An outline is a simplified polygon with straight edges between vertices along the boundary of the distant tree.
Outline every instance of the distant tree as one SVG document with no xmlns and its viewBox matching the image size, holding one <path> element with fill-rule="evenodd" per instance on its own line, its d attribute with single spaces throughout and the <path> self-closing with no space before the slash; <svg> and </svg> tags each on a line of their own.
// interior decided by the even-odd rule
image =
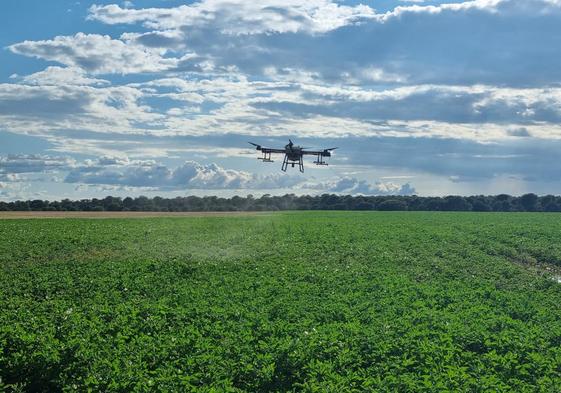
<svg viewBox="0 0 561 393">
<path fill-rule="evenodd" d="M 231 203 L 235 210 L 243 210 L 245 202 L 245 199 L 237 195 L 236 195 L 231 198 Z"/>
<path fill-rule="evenodd" d="M 448 196 L 444 198 L 443 210 L 450 211 L 467 211 L 471 210 L 471 206 L 465 198 L 461 196 Z"/>
<path fill-rule="evenodd" d="M 103 205 L 103 201 L 99 199 L 95 198 L 94 197 L 91 201 L 90 206 L 90 210 L 97 211 L 103 211 L 104 209 Z"/>
<path fill-rule="evenodd" d="M 153 201 L 145 196 L 140 196 L 136 198 L 135 197 L 134 206 L 134 210 L 141 211 L 149 211 L 153 210 Z"/>
<path fill-rule="evenodd" d="M 333 205 L 337 204 L 339 199 L 338 195 L 332 194 L 324 194 L 320 196 L 320 199 L 321 209 L 325 210 L 329 210 L 332 209 Z"/>
<path fill-rule="evenodd" d="M 123 209 L 122 202 L 121 198 L 117 197 L 107 196 L 102 201 L 102 205 L 104 210 L 109 211 L 120 211 Z"/>
<path fill-rule="evenodd" d="M 509 212 L 513 210 L 514 208 L 511 201 L 512 197 L 508 197 L 510 198 L 506 200 L 500 200 L 497 198 L 491 203 L 492 209 L 493 211 L 500 212 Z"/>
<path fill-rule="evenodd" d="M 124 209 L 128 210 L 132 210 L 134 204 L 134 200 L 130 197 L 127 197 L 123 199 L 122 204 Z"/>
<path fill-rule="evenodd" d="M 519 200 L 521 204 L 525 211 L 531 212 L 539 210 L 538 209 L 538 197 L 537 195 L 532 193 L 522 195 Z"/>
<path fill-rule="evenodd" d="M 355 210 L 360 210 L 365 211 L 370 210 L 374 210 L 374 206 L 372 203 L 366 201 L 362 202 L 356 203 Z M 318 208 L 317 210 L 319 210 Z"/>
<path fill-rule="evenodd" d="M 438 197 L 429 197 L 423 205 L 425 207 L 421 210 L 435 211 L 439 211 L 444 210 L 444 201 L 442 198 Z"/>
<path fill-rule="evenodd" d="M 422 210 L 426 210 L 426 207 L 424 202 L 425 198 L 421 198 L 417 196 L 413 195 L 415 196 L 406 197 L 408 208 L 408 210 L 414 210 L 412 211 Z"/>
<path fill-rule="evenodd" d="M 550 203 L 545 206 L 544 206 L 543 210 L 547 212 L 561 212 L 561 204 L 558 202 L 550 202 Z"/>
<path fill-rule="evenodd" d="M 553 195 L 546 195 L 546 196 L 539 198 L 539 204 L 543 207 L 543 211 L 550 212 L 560 212 L 561 210 L 561 200 L 560 198 Z"/>
<path fill-rule="evenodd" d="M 48 201 L 38 200 L 34 200 L 29 203 L 29 208 L 32 210 L 41 210 L 47 206 L 48 206 Z"/>
<path fill-rule="evenodd" d="M 51 202 L 43 200 L 0 202 L 0 210 L 15 210 L 19 211 L 32 210 L 93 211 L 202 211 L 303 210 L 393 210 L 428 211 L 541 211 L 554 212 L 561 211 L 561 197 L 550 195 L 539 197 L 534 194 L 527 194 L 518 198 L 503 194 L 492 196 L 481 195 L 465 197 L 460 196 L 434 197 L 402 196 L 360 196 L 325 194 L 316 196 L 287 194 L 282 196 L 274 196 L 266 194 L 258 198 L 248 195 L 247 197 L 235 196 L 228 198 L 213 196 L 198 197 L 194 196 L 167 198 L 157 196 L 153 198 L 142 196 L 135 198 L 128 197 L 124 198 L 108 196 L 102 199 L 83 199 L 76 201 L 66 199 Z"/>
<path fill-rule="evenodd" d="M 555 209 L 557 205 L 557 198 L 553 195 L 544 195 L 546 196 L 539 197 L 538 200 L 538 205 L 542 207 L 543 211 L 557 211 L 555 210 L 547 210 L 549 205 L 551 209 Z"/>
<path fill-rule="evenodd" d="M 493 209 L 490 203 L 486 197 L 480 196 L 479 197 L 475 197 L 471 202 L 473 212 L 474 211 L 485 212 L 492 211 Z"/>
<path fill-rule="evenodd" d="M 389 199 L 382 202 L 378 205 L 377 206 L 377 210 L 384 211 L 404 211 L 408 210 L 408 206 L 407 205 L 403 200 L 393 199 Z"/>
<path fill-rule="evenodd" d="M 63 211 L 70 211 L 74 210 L 73 202 L 71 200 L 67 199 L 64 199 L 60 201 L 60 209 Z"/>
</svg>

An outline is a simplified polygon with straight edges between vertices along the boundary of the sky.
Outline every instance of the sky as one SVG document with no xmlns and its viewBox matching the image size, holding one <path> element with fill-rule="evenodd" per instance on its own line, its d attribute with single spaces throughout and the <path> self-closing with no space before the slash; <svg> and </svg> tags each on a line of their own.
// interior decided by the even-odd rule
<svg viewBox="0 0 561 393">
<path fill-rule="evenodd" d="M 339 1 L 331 0 L 185 0 L 83 1 L 4 0 L 0 6 L 0 200 L 86 198 L 113 196 L 255 195 L 272 194 L 457 195 L 496 194 L 561 194 L 561 0 L 474 0 L 470 1 L 390 0 Z M 304 175 L 291 168 L 285 173 L 280 170 L 282 156 L 272 163 L 262 163 L 248 141 L 275 148 L 283 147 L 290 138 L 298 145 L 314 148 L 338 147 L 326 166 L 318 167 L 306 158 Z"/>
</svg>

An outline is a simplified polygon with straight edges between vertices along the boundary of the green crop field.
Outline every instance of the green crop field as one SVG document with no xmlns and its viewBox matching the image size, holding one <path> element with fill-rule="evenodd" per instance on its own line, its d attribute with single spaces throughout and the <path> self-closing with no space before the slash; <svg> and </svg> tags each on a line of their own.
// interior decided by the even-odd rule
<svg viewBox="0 0 561 393">
<path fill-rule="evenodd" d="M 442 391 L 467 392 L 561 392 L 561 285 L 557 282 L 561 266 L 561 214 L 455 213 L 305 212 L 246 216 L 161 218 L 0 220 L 0 391 L 245 391 L 249 392 L 290 391 L 343 392 L 349 391 L 426 392 Z"/>
</svg>

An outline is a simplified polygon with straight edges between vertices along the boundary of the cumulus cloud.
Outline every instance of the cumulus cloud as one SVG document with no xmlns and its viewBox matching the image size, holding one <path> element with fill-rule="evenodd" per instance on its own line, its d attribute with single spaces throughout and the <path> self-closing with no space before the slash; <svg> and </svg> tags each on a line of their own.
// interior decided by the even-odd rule
<svg viewBox="0 0 561 393">
<path fill-rule="evenodd" d="M 414 1 L 397 3 L 379 2 L 380 11 L 346 2 L 323 0 L 267 0 L 259 2 L 236 0 L 200 0 L 179 7 L 134 9 L 134 5 L 97 5 L 90 8 L 89 19 L 109 25 L 102 28 L 108 35 L 82 33 L 38 41 L 24 41 L 8 47 L 15 53 L 61 64 L 27 76 L 13 75 L 9 83 L 0 84 L 0 120 L 3 129 L 16 133 L 41 135 L 61 154 L 120 155 L 143 159 L 138 161 L 83 163 L 68 169 L 76 181 L 106 181 L 105 187 L 147 187 L 173 189 L 180 186 L 219 189 L 226 187 L 280 187 L 282 182 L 301 188 L 288 177 L 256 177 L 245 172 L 193 163 L 172 167 L 146 159 L 173 155 L 173 159 L 212 160 L 219 154 L 229 156 L 251 136 L 270 138 L 297 135 L 319 146 L 343 145 L 337 158 L 351 166 L 405 168 L 448 179 L 486 179 L 503 175 L 521 178 L 558 179 L 560 175 L 551 163 L 557 160 L 557 140 L 561 140 L 561 52 L 557 40 L 560 35 L 561 3 L 557 0 L 530 0 Z M 375 184 L 346 177 L 322 183 L 325 190 L 370 194 L 391 192 L 408 193 L 407 185 Z M 205 150 L 183 143 L 188 139 L 204 138 Z M 222 151 L 206 141 L 220 136 Z M 361 140 L 359 147 L 344 143 Z M 122 76 L 120 74 L 152 73 L 156 74 Z M 5 172 L 0 181 L 9 183 Z"/>
<path fill-rule="evenodd" d="M 517 127 L 508 129 L 507 130 L 508 135 L 516 137 L 531 137 L 531 134 L 526 127 L 520 127 L 516 128 Z"/>
<path fill-rule="evenodd" d="M 1 173 L 0 171 L 0 183 L 5 187 L 7 186 L 7 182 L 17 182 L 21 180 L 21 178 L 20 174 L 14 173 Z"/>
<path fill-rule="evenodd" d="M 239 190 L 243 189 L 268 190 L 280 189 L 305 190 L 313 190 L 317 192 L 330 192 L 346 194 L 381 195 L 412 195 L 416 191 L 409 183 L 400 185 L 395 183 L 378 181 L 374 183 L 352 177 L 338 177 L 326 182 L 316 181 L 308 181 L 302 175 L 291 175 L 280 173 L 262 175 L 236 170 L 224 168 L 214 163 L 204 164 L 193 161 L 187 161 L 176 167 L 170 167 L 153 160 L 131 160 L 127 158 L 103 157 L 96 160 L 89 160 L 72 168 L 64 180 L 67 183 L 127 187 L 166 191 L 181 190 Z"/>
<path fill-rule="evenodd" d="M 484 140 L 499 139 L 514 135 L 505 131 L 504 124 L 514 124 L 513 128 L 525 126 L 534 137 L 557 138 L 561 136 L 557 125 L 561 119 L 561 88 L 507 88 L 483 85 L 465 86 L 413 85 L 382 89 L 357 86 L 331 85 L 314 80 L 280 81 L 249 81 L 244 78 L 216 78 L 211 80 L 194 81 L 175 78 L 161 79 L 138 85 L 140 89 L 149 88 L 154 96 L 191 104 L 198 104 L 210 101 L 220 105 L 208 115 L 214 119 L 213 127 L 249 134 L 260 134 L 265 126 L 269 135 L 289 135 L 291 128 L 300 130 L 303 136 L 388 135 L 426 135 Z M 169 119 L 169 126 L 186 132 L 206 117 L 203 112 L 195 122 L 179 118 Z"/>
<path fill-rule="evenodd" d="M 109 158 L 105 157 L 94 161 L 89 161 L 72 169 L 65 178 L 65 182 L 70 183 L 98 184 L 149 188 L 165 190 L 212 189 L 267 189 L 286 188 L 302 182 L 302 178 L 282 174 L 272 175 L 258 175 L 236 170 L 226 169 L 214 163 L 208 164 L 202 164 L 192 161 L 187 161 L 178 167 L 172 168 L 152 160 L 132 160 L 120 158 Z"/>
<path fill-rule="evenodd" d="M 39 191 L 34 188 L 31 183 L 21 182 L 7 182 L 9 183 L 0 182 L 0 198 L 6 200 L 26 200 L 39 198 L 44 200 L 45 196 L 44 191 Z"/>
<path fill-rule="evenodd" d="M 159 72 L 175 68 L 183 61 L 187 61 L 192 55 L 187 53 L 183 58 L 165 57 L 165 50 L 157 51 L 134 45 L 128 44 L 120 40 L 114 39 L 107 35 L 77 33 L 73 36 L 58 36 L 51 40 L 31 41 L 26 41 L 12 45 L 8 47 L 13 53 L 53 61 L 72 67 L 76 67 L 95 74 L 108 74 L 112 73 L 123 74 L 146 72 Z"/>
<path fill-rule="evenodd" d="M 110 133 L 144 133 L 160 135 L 195 135 L 236 134 L 277 136 L 292 135 L 296 129 L 304 137 L 398 135 L 464 138 L 481 141 L 502 139 L 521 136 L 511 131 L 524 127 L 533 138 L 561 138 L 561 89 L 557 87 L 545 88 L 508 88 L 483 85 L 465 86 L 413 85 L 388 88 L 375 88 L 353 85 L 333 85 L 320 80 L 252 81 L 240 74 L 216 75 L 212 79 L 164 78 L 121 86 L 72 84 L 78 78 L 90 79 L 79 73 L 50 68 L 43 73 L 36 73 L 15 84 L 0 84 L 0 116 L 6 129 L 16 132 L 43 133 L 54 139 L 54 132 L 69 129 Z M 55 83 L 66 76 L 69 83 Z"/>
<path fill-rule="evenodd" d="M 377 195 L 412 195 L 416 193 L 415 189 L 408 183 L 400 185 L 392 182 L 387 182 L 377 181 L 373 183 L 353 177 L 339 177 L 326 182 L 308 183 L 302 187 L 307 188 L 321 190 L 325 192 L 331 192 L 344 194 Z"/>
<path fill-rule="evenodd" d="M 71 67 L 65 67 L 65 68 L 54 66 L 48 66 L 45 70 L 37 72 L 22 78 L 22 81 L 27 84 L 36 85 L 98 85 L 110 85 L 109 81 L 101 79 L 89 78 L 82 69 Z"/>
<path fill-rule="evenodd" d="M 538 0 L 530 1 L 531 24 L 520 24 L 520 1 L 480 0 L 433 5 L 417 4 L 397 7 L 387 13 L 377 13 L 368 7 L 348 6 L 325 0 L 249 2 L 206 0 L 179 7 L 135 9 L 114 5 L 92 6 L 89 18 L 108 23 L 139 23 L 153 31 L 121 34 L 121 40 L 94 34 L 79 34 L 42 41 L 26 41 L 9 47 L 14 52 L 61 62 L 69 67 L 49 67 L 44 71 L 16 79 L 22 83 L 0 85 L 0 115 L 7 129 L 26 133 L 71 129 L 102 132 L 201 135 L 232 133 L 252 135 L 290 135 L 296 130 L 306 136 L 384 135 L 454 137 L 478 140 L 494 140 L 520 136 L 510 130 L 524 127 L 532 137 L 560 138 L 561 96 L 559 87 L 504 87 L 510 83 L 529 84 L 532 78 L 543 78 L 540 83 L 561 79 L 561 67 L 554 64 L 561 57 L 556 45 L 549 41 L 540 45 L 492 33 L 492 27 L 499 23 L 499 30 L 509 31 L 516 21 L 521 36 L 532 36 L 551 15 L 543 12 L 545 2 Z M 143 72 L 161 72 L 165 77 L 115 88 L 87 74 Z M 299 14 L 302 20 L 295 31 L 283 23 Z M 241 29 L 237 32 L 214 29 L 221 24 Z M 491 31 L 489 39 L 473 37 L 482 31 Z M 533 51 L 544 51 L 540 56 L 527 56 L 530 45 Z M 439 61 L 434 51 L 446 54 L 447 62 Z M 499 46 L 503 41 L 508 50 L 508 57 Z M 179 42 L 190 48 L 176 51 Z M 541 34 L 546 41 L 557 34 Z M 164 74 L 182 69 L 186 74 Z M 240 32 L 247 26 L 255 31 Z M 490 42 L 496 44 L 497 50 L 488 46 Z M 319 26 L 331 26 L 326 32 Z M 451 50 L 451 46 L 468 50 Z M 442 30 L 450 31 L 444 38 Z"/>
<path fill-rule="evenodd" d="M 301 84 L 301 94 L 306 100 L 295 99 L 283 101 L 273 98 L 253 101 L 255 106 L 298 116 L 322 115 L 353 118 L 360 120 L 399 120 L 403 121 L 428 120 L 452 123 L 521 123 L 536 122 L 558 123 L 561 119 L 561 89 L 556 88 L 538 89 L 512 89 L 481 85 L 467 86 L 414 85 L 392 89 L 376 90 L 353 87 L 352 88 Z"/>
<path fill-rule="evenodd" d="M 141 24 L 150 31 L 123 34 L 122 38 L 147 48 L 190 49 L 203 59 L 210 59 L 218 66 L 235 66 L 241 70 L 255 75 L 272 66 L 280 68 L 292 67 L 321 74 L 322 78 L 346 80 L 349 74 L 365 83 L 403 82 L 405 76 L 414 83 L 458 83 L 521 84 L 559 80 L 558 64 L 546 67 L 544 59 L 557 62 L 556 23 L 561 9 L 554 0 L 513 1 L 509 0 L 477 0 L 427 5 L 423 4 L 401 5 L 380 13 L 365 5 L 351 6 L 338 4 L 330 0 L 291 1 L 271 0 L 257 2 L 222 0 L 204 0 L 180 7 L 132 9 L 115 5 L 95 5 L 90 8 L 89 18 L 109 24 Z M 517 30 L 517 35 L 506 35 L 501 32 Z M 530 37 L 541 36 L 539 44 Z M 541 71 L 528 73 L 529 69 Z"/>
<path fill-rule="evenodd" d="M 352 177 L 338 177 L 325 182 L 317 181 L 308 181 L 304 176 L 281 173 L 265 174 L 256 174 L 243 171 L 225 168 L 215 163 L 203 164 L 193 161 L 186 161 L 177 167 L 170 167 L 154 160 L 132 160 L 126 157 L 102 157 L 79 162 L 69 157 L 41 155 L 11 155 L 0 157 L 0 181 L 6 189 L 10 183 L 21 182 L 20 174 L 66 174 L 63 178 L 59 176 L 55 178 L 51 177 L 51 181 L 106 187 L 118 187 L 131 190 L 138 188 L 142 189 L 168 191 L 187 190 L 239 190 L 243 189 L 258 190 L 290 189 L 297 190 L 313 190 L 319 192 L 329 192 L 349 194 L 380 195 L 412 195 L 416 190 L 409 184 L 400 185 L 390 182 L 379 182 L 372 183 Z"/>
<path fill-rule="evenodd" d="M 293 33 L 301 31 L 309 33 L 323 33 L 373 17 L 376 11 L 366 5 L 349 6 L 341 5 L 329 0 L 269 0 L 256 2 L 240 0 L 203 0 L 189 5 L 184 5 L 172 8 L 127 9 L 114 4 L 102 6 L 94 4 L 90 9 L 89 19 L 97 20 L 109 24 L 123 24 L 141 23 L 148 28 L 162 30 L 211 27 L 220 31 L 225 34 Z"/>
<path fill-rule="evenodd" d="M 502 4 L 507 2 L 510 0 L 471 0 L 471 1 L 444 3 L 436 5 L 418 5 L 418 4 L 403 6 L 397 6 L 392 10 L 385 13 L 377 15 L 377 20 L 384 22 L 392 18 L 398 18 L 408 13 L 414 13 L 439 14 L 445 12 L 456 12 L 474 10 L 482 10 L 490 12 L 497 12 L 497 7 Z"/>
<path fill-rule="evenodd" d="M 67 169 L 76 163 L 72 158 L 66 157 L 60 157 L 44 155 L 36 155 L 14 154 L 16 155 L 0 156 L 0 175 L 6 176 L 4 178 L 12 181 L 18 178 L 14 175 L 29 173 L 44 173 L 54 171 Z"/>
<path fill-rule="evenodd" d="M 508 3 L 510 0 L 475 0 L 428 5 L 415 4 L 411 5 L 400 5 L 385 13 L 378 13 L 371 7 L 361 4 L 354 6 L 341 5 L 329 0 L 269 0 L 257 2 L 249 2 L 242 0 L 201 0 L 192 4 L 169 8 L 151 8 L 139 9 L 123 8 L 116 4 L 104 5 L 94 5 L 90 7 L 88 19 L 95 20 L 108 24 L 130 24 L 141 23 L 147 28 L 167 32 L 180 29 L 212 27 L 224 34 L 237 35 L 241 34 L 290 33 L 302 32 L 309 33 L 325 33 L 349 25 L 370 21 L 382 23 L 394 18 L 398 18 L 407 13 L 420 14 L 439 14 L 445 12 L 459 12 L 473 10 L 496 12 L 501 4 Z M 557 4 L 557 0 L 533 0 L 536 4 L 545 5 Z M 423 3 L 425 0 L 409 0 L 413 3 Z"/>
<path fill-rule="evenodd" d="M 110 24 L 141 24 L 151 31 L 122 33 L 120 40 L 100 35 L 79 33 L 74 36 L 60 36 L 51 40 L 22 42 L 9 47 L 13 52 L 59 62 L 97 73 L 162 72 L 172 70 L 205 71 L 204 63 L 225 67 L 230 65 L 254 74 L 271 66 L 303 68 L 308 72 L 319 72 L 325 78 L 348 79 L 348 75 L 366 82 L 404 82 L 406 77 L 416 83 L 451 81 L 465 83 L 523 83 L 528 80 L 555 81 L 559 79 L 558 66 L 544 67 L 544 58 L 555 59 L 551 54 L 558 53 L 554 42 L 556 34 L 551 19 L 560 16 L 558 2 L 551 0 L 512 1 L 506 0 L 477 0 L 430 5 L 418 4 L 398 6 L 382 14 L 365 5 L 350 6 L 338 4 L 330 0 L 270 0 L 258 2 L 215 0 L 205 0 L 177 7 L 134 9 L 113 4 L 91 6 L 88 18 Z M 539 33 L 544 41 L 536 46 L 530 38 Z M 516 37 L 500 34 L 513 29 L 520 31 Z M 180 58 L 166 56 L 178 49 L 184 54 Z M 529 65 L 546 72 L 528 73 Z M 443 52 L 449 61 L 439 61 Z M 268 33 L 284 33 L 282 38 Z M 528 18 L 527 23 L 520 23 L 520 18 Z M 530 50 L 534 56 L 526 56 Z"/>
<path fill-rule="evenodd" d="M 351 139 L 339 143 L 341 149 L 339 155 L 345 155 L 344 163 L 354 168 L 387 168 L 398 169 L 407 173 L 423 176 L 430 176 L 436 179 L 454 179 L 474 183 L 503 178 L 525 179 L 547 184 L 561 180 L 561 167 L 556 165 L 561 147 L 561 141 L 526 137 L 515 136 L 507 140 L 496 142 L 479 143 L 471 140 L 463 139 L 421 137 L 417 138 L 385 137 Z M 418 189 L 420 184 L 416 181 L 414 185 Z"/>
<path fill-rule="evenodd" d="M 142 123 L 147 127 L 151 126 L 164 116 L 154 112 L 140 102 L 143 94 L 140 90 L 127 86 L 97 86 L 75 85 L 71 83 L 50 84 L 42 80 L 39 84 L 0 84 L 0 119 L 2 119 L 4 128 L 13 132 L 51 136 L 58 130 L 66 130 L 107 132 L 118 130 L 122 133 L 133 132 L 138 132 L 137 127 Z"/>
</svg>

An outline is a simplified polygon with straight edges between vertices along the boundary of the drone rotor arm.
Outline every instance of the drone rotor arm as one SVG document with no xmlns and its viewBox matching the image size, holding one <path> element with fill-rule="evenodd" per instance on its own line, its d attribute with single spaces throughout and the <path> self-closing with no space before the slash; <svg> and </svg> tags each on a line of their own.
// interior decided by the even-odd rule
<svg viewBox="0 0 561 393">
<path fill-rule="evenodd" d="M 285 154 L 286 150 L 285 149 L 281 149 L 267 148 L 262 147 L 261 150 L 261 151 L 269 153 L 278 154 Z"/>
<path fill-rule="evenodd" d="M 250 144 L 256 147 L 256 150 L 262 150 L 262 149 L 261 145 L 251 142 L 247 142 Z"/>
</svg>

